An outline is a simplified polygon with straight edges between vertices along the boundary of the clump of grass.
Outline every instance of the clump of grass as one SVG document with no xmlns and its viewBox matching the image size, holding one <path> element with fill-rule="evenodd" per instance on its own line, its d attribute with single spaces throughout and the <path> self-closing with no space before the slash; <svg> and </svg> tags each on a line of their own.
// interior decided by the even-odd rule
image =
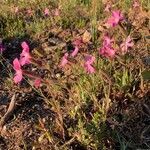
<svg viewBox="0 0 150 150">
<path fill-rule="evenodd" d="M 91 3 L 91 11 L 90 9 L 91 13 L 90 15 L 91 15 L 90 19 L 91 25 L 91 29 L 92 37 L 93 39 L 91 40 L 96 41 L 97 41 L 97 34 L 98 24 L 97 23 L 100 18 L 102 18 L 102 13 L 103 15 L 102 8 L 102 1 L 98 0 L 93 0 Z"/>
</svg>

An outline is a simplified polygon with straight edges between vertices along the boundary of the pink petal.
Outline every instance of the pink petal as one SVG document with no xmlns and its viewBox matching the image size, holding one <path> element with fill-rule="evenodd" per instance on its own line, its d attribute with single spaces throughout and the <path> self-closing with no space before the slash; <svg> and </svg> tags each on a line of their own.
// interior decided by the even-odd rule
<svg viewBox="0 0 150 150">
<path fill-rule="evenodd" d="M 22 79 L 22 71 L 20 70 L 21 71 L 17 71 L 14 78 L 13 79 L 16 84 L 20 82 Z"/>
<path fill-rule="evenodd" d="M 14 70 L 18 70 L 21 69 L 20 63 L 18 59 L 19 58 L 14 59 L 13 64 L 13 66 Z"/>
<path fill-rule="evenodd" d="M 113 10 L 112 15 L 113 17 L 118 18 L 118 17 L 120 13 L 120 11 L 118 10 L 114 11 Z"/>
<path fill-rule="evenodd" d="M 109 18 L 108 19 L 106 23 L 106 27 L 109 27 L 107 28 L 112 27 L 113 27 L 117 25 L 119 22 L 120 20 L 121 22 L 124 18 L 120 11 L 118 10 L 112 12 L 112 16 Z"/>
<path fill-rule="evenodd" d="M 124 18 L 123 17 L 122 13 L 118 10 L 114 11 L 113 10 L 112 15 L 113 17 L 117 19 L 116 20 L 120 21 Z"/>
<path fill-rule="evenodd" d="M 87 73 L 90 74 L 95 73 L 95 68 L 89 64 L 85 63 L 84 67 Z"/>
<path fill-rule="evenodd" d="M 133 8 L 139 7 L 140 5 L 141 4 L 137 1 L 134 1 L 133 4 Z"/>
<path fill-rule="evenodd" d="M 20 62 L 21 66 L 25 66 L 23 65 L 28 64 L 31 62 L 29 60 L 24 57 L 22 58 L 20 58 Z"/>
<path fill-rule="evenodd" d="M 112 48 L 106 48 L 108 49 L 107 54 L 107 56 L 113 58 L 115 55 L 115 50 Z"/>
<path fill-rule="evenodd" d="M 106 23 L 106 26 L 107 28 L 116 26 L 116 23 L 114 18 L 112 17 L 108 18 L 108 19 Z"/>
<path fill-rule="evenodd" d="M 13 67 L 16 72 L 15 74 L 14 81 L 15 83 L 19 83 L 22 79 L 22 72 L 20 64 L 18 58 L 16 58 L 13 62 Z"/>
<path fill-rule="evenodd" d="M 86 54 L 85 59 L 84 67 L 87 73 L 94 73 L 95 71 L 94 67 L 91 65 L 94 63 L 95 59 L 95 57 L 91 55 L 87 55 Z"/>
<path fill-rule="evenodd" d="M 47 8 L 45 8 L 44 13 L 47 17 L 49 14 L 49 9 Z"/>
<path fill-rule="evenodd" d="M 15 11 L 14 9 L 15 13 L 18 13 L 19 10 L 18 7 L 15 7 Z"/>
<path fill-rule="evenodd" d="M 111 8 L 110 4 L 107 4 L 104 10 L 106 12 L 110 12 Z"/>
<path fill-rule="evenodd" d="M 126 45 L 127 43 L 128 47 L 132 47 L 134 44 L 132 41 L 132 40 L 129 35 L 126 40 Z"/>
<path fill-rule="evenodd" d="M 55 11 L 54 15 L 56 16 L 60 16 L 60 12 L 58 8 L 56 8 Z"/>
<path fill-rule="evenodd" d="M 1 43 L 0 45 L 0 53 L 2 53 L 5 49 L 3 45 Z"/>
<path fill-rule="evenodd" d="M 104 38 L 103 46 L 111 46 L 111 44 L 115 41 L 113 40 L 107 35 L 105 35 Z"/>
<path fill-rule="evenodd" d="M 26 65 L 24 64 L 28 64 L 32 61 L 30 61 L 31 57 L 29 53 L 25 52 L 22 52 L 20 55 L 20 62 L 21 66 Z"/>
<path fill-rule="evenodd" d="M 100 49 L 99 53 L 105 57 L 109 58 L 113 58 L 115 55 L 115 50 L 113 48 L 109 47 L 104 47 Z"/>
<path fill-rule="evenodd" d="M 33 13 L 34 12 L 30 9 L 29 10 L 28 8 L 27 13 L 30 17 Z"/>
<path fill-rule="evenodd" d="M 99 54 L 104 55 L 105 51 L 105 47 L 103 47 L 99 49 Z"/>
<path fill-rule="evenodd" d="M 88 73 L 93 74 L 91 73 L 95 73 L 95 68 L 93 66 L 89 65 L 88 68 Z"/>
<path fill-rule="evenodd" d="M 129 35 L 127 38 L 120 46 L 122 53 L 125 54 L 128 50 L 128 48 L 133 47 L 134 44 L 131 39 Z"/>
<path fill-rule="evenodd" d="M 95 57 L 91 55 L 86 55 L 85 57 L 85 61 L 86 63 L 91 65 L 95 60 Z"/>
<path fill-rule="evenodd" d="M 133 47 L 134 45 L 134 43 L 132 42 L 128 44 L 128 47 Z"/>
<path fill-rule="evenodd" d="M 80 38 L 76 39 L 73 43 L 73 45 L 78 46 L 80 46 L 82 44 L 82 40 L 83 39 Z"/>
<path fill-rule="evenodd" d="M 26 42 L 22 42 L 21 47 L 22 45 L 22 47 L 25 52 L 29 52 L 29 47 L 27 43 Z"/>
<path fill-rule="evenodd" d="M 38 78 L 34 81 L 34 85 L 36 88 L 40 87 L 41 83 L 41 79 L 39 78 Z"/>
<path fill-rule="evenodd" d="M 20 55 L 20 62 L 21 66 L 26 65 L 24 64 L 29 64 L 30 62 L 31 56 L 29 52 L 29 47 L 27 43 L 25 42 L 24 41 L 21 45 L 23 49 L 21 54 Z"/>
<path fill-rule="evenodd" d="M 68 59 L 69 54 L 67 53 L 65 53 L 65 54 L 62 58 L 60 65 L 62 67 L 64 67 L 68 62 L 67 57 Z"/>
<path fill-rule="evenodd" d="M 72 57 L 75 57 L 77 54 L 79 50 L 78 46 L 77 45 L 71 54 Z"/>
</svg>

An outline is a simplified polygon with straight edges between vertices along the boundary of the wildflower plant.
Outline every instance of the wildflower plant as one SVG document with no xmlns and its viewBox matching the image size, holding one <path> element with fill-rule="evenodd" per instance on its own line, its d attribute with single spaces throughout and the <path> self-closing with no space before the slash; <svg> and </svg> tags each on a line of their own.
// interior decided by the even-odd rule
<svg viewBox="0 0 150 150">
<path fill-rule="evenodd" d="M 109 27 L 114 27 L 120 23 L 120 22 L 124 20 L 123 13 L 122 15 L 121 11 L 117 10 L 116 11 L 112 11 L 112 16 L 109 18 L 108 19 L 106 23 L 106 25 L 109 29 Z"/>
<path fill-rule="evenodd" d="M 30 49 L 28 44 L 25 41 L 21 43 L 22 51 L 20 55 L 20 59 L 18 61 L 18 58 L 15 58 L 13 62 L 13 68 L 16 72 L 14 78 L 14 82 L 17 84 L 21 82 L 23 78 L 23 74 L 31 78 L 35 79 L 34 84 L 37 89 L 40 86 L 41 82 L 41 78 L 40 76 L 38 77 L 31 73 L 28 73 L 30 72 L 24 70 L 23 72 L 22 68 L 23 66 L 33 63 L 38 65 L 38 66 L 42 65 L 38 63 L 40 62 L 36 60 L 32 57 L 31 57 L 30 53 Z"/>
<path fill-rule="evenodd" d="M 134 44 L 130 36 L 129 36 L 124 40 L 126 41 L 122 41 L 124 42 L 120 45 L 121 49 L 121 52 L 124 54 L 128 52 L 129 48 L 132 48 Z"/>
</svg>

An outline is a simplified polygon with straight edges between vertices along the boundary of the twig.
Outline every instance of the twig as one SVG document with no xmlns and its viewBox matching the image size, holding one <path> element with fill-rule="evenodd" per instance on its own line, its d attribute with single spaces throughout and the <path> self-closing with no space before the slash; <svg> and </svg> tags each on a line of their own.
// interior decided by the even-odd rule
<svg viewBox="0 0 150 150">
<path fill-rule="evenodd" d="M 1 131 L 4 125 L 9 118 L 12 114 L 14 110 L 15 106 L 16 99 L 16 95 L 14 94 L 12 97 L 7 111 L 1 119 L 0 122 L 0 131 Z"/>
<path fill-rule="evenodd" d="M 75 141 L 76 137 L 74 137 L 72 138 L 63 145 L 62 144 L 61 149 L 64 149 L 65 147 L 65 146 L 69 145 L 73 142 Z"/>
</svg>

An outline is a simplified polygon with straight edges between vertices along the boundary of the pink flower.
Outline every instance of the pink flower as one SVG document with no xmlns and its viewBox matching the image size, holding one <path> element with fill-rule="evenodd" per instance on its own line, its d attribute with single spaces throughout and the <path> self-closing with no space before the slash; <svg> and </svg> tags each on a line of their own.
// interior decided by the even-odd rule
<svg viewBox="0 0 150 150">
<path fill-rule="evenodd" d="M 134 43 L 133 43 L 131 38 L 130 37 L 129 35 L 124 42 L 120 45 L 122 53 L 125 54 L 128 50 L 129 48 L 133 47 Z"/>
<path fill-rule="evenodd" d="M 77 46 L 75 46 L 75 48 L 71 54 L 72 57 L 75 57 L 77 54 L 79 50 L 79 47 Z"/>
<path fill-rule="evenodd" d="M 45 16 L 48 16 L 49 14 L 49 9 L 47 8 L 45 8 L 44 12 Z"/>
<path fill-rule="evenodd" d="M 133 8 L 136 8 L 140 6 L 139 2 L 135 0 L 133 3 Z"/>
<path fill-rule="evenodd" d="M 67 57 L 68 59 L 69 54 L 67 53 L 66 52 L 62 58 L 60 65 L 60 67 L 64 67 L 68 62 Z"/>
<path fill-rule="evenodd" d="M 115 50 L 113 48 L 106 46 L 102 48 L 99 50 L 99 53 L 105 57 L 110 58 L 114 58 L 115 54 Z"/>
<path fill-rule="evenodd" d="M 14 12 L 17 13 L 18 13 L 19 10 L 18 7 L 15 7 Z"/>
<path fill-rule="evenodd" d="M 115 55 L 115 50 L 114 50 L 112 45 L 114 41 L 113 39 L 112 39 L 107 35 L 104 36 L 103 46 L 99 51 L 99 53 L 105 57 L 109 58 L 113 58 Z"/>
<path fill-rule="evenodd" d="M 85 63 L 84 67 L 87 73 L 90 74 L 95 73 L 95 68 L 91 65 Z"/>
<path fill-rule="evenodd" d="M 75 48 L 71 54 L 72 57 L 75 57 L 77 54 L 79 50 L 79 46 L 80 47 L 82 42 L 81 39 L 76 39 L 73 43 L 73 44 L 75 47 Z"/>
<path fill-rule="evenodd" d="M 38 78 L 34 81 L 34 85 L 36 88 L 40 87 L 41 83 L 41 79 L 39 78 Z"/>
<path fill-rule="evenodd" d="M 114 11 L 112 12 L 112 16 L 109 18 L 108 19 L 106 23 L 106 25 L 108 28 L 111 27 L 116 27 L 114 26 L 118 25 L 118 23 L 124 19 L 123 15 L 122 14 L 119 10 Z"/>
<path fill-rule="evenodd" d="M 104 36 L 103 46 L 111 46 L 111 44 L 115 41 L 112 39 L 107 35 Z"/>
<path fill-rule="evenodd" d="M 85 59 L 86 63 L 90 64 L 90 65 L 94 63 L 95 59 L 95 57 L 90 55 L 86 55 Z"/>
<path fill-rule="evenodd" d="M 87 73 L 90 74 L 95 73 L 95 68 L 91 65 L 94 63 L 95 59 L 95 57 L 90 55 L 87 55 L 85 58 L 85 60 L 84 67 Z"/>
<path fill-rule="evenodd" d="M 104 10 L 106 12 L 110 12 L 111 11 L 111 7 L 110 4 L 107 4 Z"/>
<path fill-rule="evenodd" d="M 27 9 L 27 13 L 30 17 L 33 13 L 33 11 L 31 9 Z"/>
<path fill-rule="evenodd" d="M 2 43 L 0 43 L 0 53 L 2 53 L 5 49 Z"/>
<path fill-rule="evenodd" d="M 76 39 L 73 43 L 73 45 L 77 46 L 81 46 L 82 42 L 82 39 L 80 38 L 78 39 Z"/>
<path fill-rule="evenodd" d="M 23 50 L 26 50 L 24 51 L 29 52 L 30 49 L 29 48 L 28 44 L 26 42 L 22 42 L 21 46 Z"/>
<path fill-rule="evenodd" d="M 54 14 L 56 16 L 60 16 L 60 12 L 58 8 L 56 8 Z"/>
<path fill-rule="evenodd" d="M 26 65 L 24 64 L 29 64 L 30 62 L 31 57 L 29 51 L 29 47 L 27 43 L 25 42 L 24 41 L 21 45 L 23 49 L 21 54 L 20 55 L 20 62 L 21 66 Z"/>
<path fill-rule="evenodd" d="M 19 61 L 17 57 L 15 60 L 14 58 L 13 65 L 13 69 L 16 71 L 15 76 L 13 79 L 16 84 L 20 82 L 22 80 L 22 76 L 23 72 L 21 68 L 20 62 Z"/>
</svg>

